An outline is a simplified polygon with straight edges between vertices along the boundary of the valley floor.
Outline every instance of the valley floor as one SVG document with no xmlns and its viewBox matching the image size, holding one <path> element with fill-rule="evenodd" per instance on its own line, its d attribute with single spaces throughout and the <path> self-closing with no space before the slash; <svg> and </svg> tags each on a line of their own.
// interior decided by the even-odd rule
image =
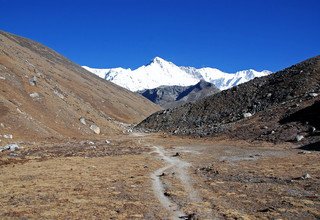
<svg viewBox="0 0 320 220">
<path fill-rule="evenodd" d="M 106 140 L 96 140 L 84 141 L 70 140 L 65 143 L 21 143 L 22 149 L 14 152 L 4 151 L 0 154 L 0 219 L 7 219 L 116 219 L 313 219 L 320 219 L 320 152 L 306 152 L 296 149 L 291 145 L 274 145 L 266 143 L 251 143 L 221 139 L 194 139 L 173 137 L 162 134 L 145 134 L 133 133 L 126 136 L 121 136 Z"/>
</svg>

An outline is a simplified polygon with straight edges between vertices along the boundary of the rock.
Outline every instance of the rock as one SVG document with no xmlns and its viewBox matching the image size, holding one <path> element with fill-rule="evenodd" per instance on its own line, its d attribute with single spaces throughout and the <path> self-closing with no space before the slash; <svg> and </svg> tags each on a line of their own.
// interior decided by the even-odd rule
<svg viewBox="0 0 320 220">
<path fill-rule="evenodd" d="M 259 210 L 257 211 L 260 212 L 270 212 L 275 211 L 275 208 L 273 207 L 267 207 L 267 208 Z"/>
<path fill-rule="evenodd" d="M 299 151 L 298 154 L 311 154 L 311 152 L 309 151 Z"/>
<path fill-rule="evenodd" d="M 86 121 L 85 118 L 81 117 L 79 120 L 81 124 L 82 123 L 84 125 L 86 125 Z"/>
<path fill-rule="evenodd" d="M 94 142 L 90 141 L 86 142 L 90 145 L 94 145 Z"/>
<path fill-rule="evenodd" d="M 316 93 L 309 93 L 308 95 L 311 97 L 317 97 L 319 95 Z"/>
<path fill-rule="evenodd" d="M 5 127 L 3 123 L 0 123 L 0 127 L 2 128 L 6 128 Z"/>
<path fill-rule="evenodd" d="M 108 140 L 106 140 L 105 143 L 109 144 L 112 143 Z"/>
<path fill-rule="evenodd" d="M 180 153 L 176 152 L 178 153 L 176 153 L 171 157 L 177 157 L 181 156 Z"/>
<path fill-rule="evenodd" d="M 10 151 L 14 151 L 20 149 L 19 145 L 15 144 L 8 144 L 10 145 L 6 145 L 8 146 Z"/>
<path fill-rule="evenodd" d="M 243 113 L 243 118 L 253 117 L 252 116 L 252 114 L 248 112 L 249 113 Z"/>
<path fill-rule="evenodd" d="M 20 154 L 12 153 L 12 151 L 9 155 L 9 157 L 18 157 L 19 155 Z"/>
<path fill-rule="evenodd" d="M 303 139 L 304 139 L 304 136 L 302 135 L 297 135 L 296 137 L 296 141 L 299 142 Z"/>
<path fill-rule="evenodd" d="M 310 132 L 312 133 L 316 132 L 316 128 L 312 126 L 311 128 L 310 126 Z"/>
<path fill-rule="evenodd" d="M 3 137 L 7 139 L 12 139 L 13 137 L 13 135 L 11 134 L 4 134 Z"/>
<path fill-rule="evenodd" d="M 166 176 L 166 174 L 164 173 L 162 173 L 158 176 L 161 177 Z"/>
<path fill-rule="evenodd" d="M 3 150 L 7 150 L 10 149 L 6 146 L 2 147 L 0 147 L 0 152 L 5 151 Z"/>
<path fill-rule="evenodd" d="M 20 149 L 19 145 L 15 144 L 9 144 L 3 147 L 0 147 L 0 152 L 5 151 L 3 150 L 7 150 L 14 151 Z"/>
<path fill-rule="evenodd" d="M 311 179 L 311 175 L 307 173 L 305 174 L 300 178 L 303 179 Z"/>
<path fill-rule="evenodd" d="M 64 95 L 59 92 L 60 91 L 54 90 L 54 94 L 58 96 L 59 98 L 64 99 L 65 98 Z"/>
<path fill-rule="evenodd" d="M 183 219 L 188 220 L 198 219 L 195 213 L 191 213 L 191 214 L 180 216 L 179 215 L 179 219 Z"/>
<path fill-rule="evenodd" d="M 271 97 L 272 95 L 272 93 L 268 93 L 267 96 L 267 97 Z"/>
<path fill-rule="evenodd" d="M 38 77 L 42 77 L 44 75 L 40 72 L 36 72 L 36 73 Z"/>
<path fill-rule="evenodd" d="M 1 80 L 5 80 L 6 78 L 1 76 L 0 79 Z"/>
<path fill-rule="evenodd" d="M 90 129 L 93 131 L 95 132 L 93 133 L 100 134 L 100 128 L 96 125 L 94 124 L 90 126 Z"/>
<path fill-rule="evenodd" d="M 35 92 L 28 95 L 32 98 L 39 98 L 40 97 L 38 93 Z"/>
<path fill-rule="evenodd" d="M 17 107 L 17 112 L 21 114 L 25 114 L 18 108 Z"/>
<path fill-rule="evenodd" d="M 29 80 L 29 84 L 32 86 L 36 86 L 37 82 L 37 77 L 35 76 L 31 77 Z"/>
</svg>

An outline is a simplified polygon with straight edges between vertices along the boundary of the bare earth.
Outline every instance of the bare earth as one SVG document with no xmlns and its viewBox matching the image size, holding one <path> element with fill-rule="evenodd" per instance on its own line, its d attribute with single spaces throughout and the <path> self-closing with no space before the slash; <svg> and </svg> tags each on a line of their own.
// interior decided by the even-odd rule
<svg viewBox="0 0 320 220">
<path fill-rule="evenodd" d="M 0 154 L 0 219 L 174 219 L 320 219 L 320 152 L 306 152 L 292 148 L 294 145 L 273 145 L 265 143 L 251 143 L 220 139 L 195 139 L 172 137 L 162 134 L 145 134 L 133 133 L 129 135 L 116 136 L 107 143 L 103 140 L 79 141 L 75 140 L 64 143 L 21 143 L 23 149 L 14 152 L 4 151 Z M 311 178 L 300 178 L 309 173 Z"/>
</svg>

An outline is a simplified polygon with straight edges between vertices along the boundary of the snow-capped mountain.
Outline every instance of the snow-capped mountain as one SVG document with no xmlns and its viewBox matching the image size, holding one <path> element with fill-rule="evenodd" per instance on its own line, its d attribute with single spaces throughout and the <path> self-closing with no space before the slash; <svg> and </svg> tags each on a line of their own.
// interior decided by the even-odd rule
<svg viewBox="0 0 320 220">
<path fill-rule="evenodd" d="M 259 72 L 252 69 L 240 71 L 235 73 L 227 73 L 215 68 L 211 68 L 207 67 L 198 69 L 193 67 L 180 67 L 159 57 L 155 57 L 149 64 L 140 67 L 134 70 L 121 68 L 97 69 L 84 66 L 82 67 L 84 68 L 100 77 L 110 81 L 118 85 L 133 91 L 156 88 L 160 86 L 188 86 L 197 84 L 201 79 L 212 83 L 221 90 L 224 90 L 248 81 L 256 77 L 266 76 L 272 72 L 266 70 Z"/>
</svg>

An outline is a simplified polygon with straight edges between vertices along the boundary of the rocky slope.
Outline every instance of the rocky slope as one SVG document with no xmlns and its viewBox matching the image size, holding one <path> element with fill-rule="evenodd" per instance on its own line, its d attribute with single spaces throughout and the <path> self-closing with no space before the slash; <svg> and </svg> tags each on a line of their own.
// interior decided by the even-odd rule
<svg viewBox="0 0 320 220">
<path fill-rule="evenodd" d="M 94 75 L 50 49 L 34 41 L 4 32 L 0 32 L 0 139 L 3 143 L 7 141 L 47 139 L 52 138 L 84 138 L 95 135 L 100 131 L 100 135 L 110 135 L 122 132 L 121 123 L 136 123 L 160 108 L 142 97 L 104 80 Z"/>
<path fill-rule="evenodd" d="M 184 86 L 162 86 L 154 89 L 150 89 L 139 91 L 137 92 L 151 101 L 157 104 L 166 109 L 167 108 L 177 107 L 178 106 L 190 102 L 194 102 L 205 97 L 212 95 L 220 91 L 220 90 L 211 83 L 201 80 L 195 85 L 183 87 Z"/>
<path fill-rule="evenodd" d="M 134 70 L 121 68 L 101 69 L 91 68 L 83 65 L 84 68 L 100 77 L 132 91 L 140 91 L 146 89 L 153 89 L 162 86 L 189 86 L 194 85 L 201 80 L 204 80 L 213 84 L 220 90 L 224 90 L 248 81 L 254 78 L 268 75 L 272 72 L 265 70 L 260 72 L 252 69 L 240 71 L 233 73 L 227 73 L 215 68 L 208 67 L 199 69 L 191 67 L 178 66 L 171 62 L 165 60 L 159 57 L 155 57 L 151 62 Z"/>
<path fill-rule="evenodd" d="M 302 144 L 307 144 L 311 142 L 316 142 L 319 138 L 317 131 L 319 127 L 318 117 L 311 116 L 317 114 L 320 86 L 320 55 L 266 77 L 257 78 L 249 82 L 211 96 L 192 104 L 186 104 L 180 107 L 158 112 L 152 115 L 140 123 L 137 128 L 147 129 L 153 131 L 162 131 L 171 132 L 177 134 L 189 134 L 199 136 L 204 136 L 224 133 L 229 136 L 243 139 L 277 141 L 301 141 Z M 301 117 L 302 113 L 298 112 L 308 112 L 309 116 Z"/>
</svg>

